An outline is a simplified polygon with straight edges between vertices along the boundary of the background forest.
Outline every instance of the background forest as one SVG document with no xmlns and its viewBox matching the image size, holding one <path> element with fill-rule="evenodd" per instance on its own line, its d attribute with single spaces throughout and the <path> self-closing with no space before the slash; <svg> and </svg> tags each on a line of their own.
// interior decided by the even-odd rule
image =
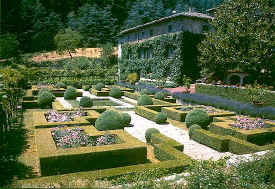
<svg viewBox="0 0 275 189">
<path fill-rule="evenodd" d="M 117 39 L 117 34 L 123 29 L 135 26 L 165 16 L 171 15 L 174 10 L 177 12 L 187 11 L 191 5 L 193 11 L 204 12 L 208 9 L 217 6 L 223 0 L 69 0 L 16 0 L 1 1 L 1 28 L 0 33 L 10 33 L 15 35 L 20 44 L 20 49 L 22 53 L 30 52 L 55 50 L 54 37 L 58 31 L 69 27 L 78 32 L 82 35 L 82 47 L 95 47 L 100 44 L 110 42 L 115 44 Z"/>
</svg>

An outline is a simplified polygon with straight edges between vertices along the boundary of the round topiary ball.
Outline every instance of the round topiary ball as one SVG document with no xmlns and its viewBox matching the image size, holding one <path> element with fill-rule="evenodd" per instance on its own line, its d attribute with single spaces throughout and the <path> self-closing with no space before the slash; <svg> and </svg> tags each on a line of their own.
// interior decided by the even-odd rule
<svg viewBox="0 0 275 189">
<path fill-rule="evenodd" d="M 51 106 L 53 99 L 54 101 L 53 95 L 52 93 L 48 91 L 45 91 L 41 93 L 38 95 L 38 105 L 41 107 L 47 107 Z"/>
<path fill-rule="evenodd" d="M 122 95 L 122 93 L 120 89 L 118 88 L 111 88 L 110 92 L 109 93 L 110 96 L 116 98 L 120 98 Z"/>
<path fill-rule="evenodd" d="M 64 95 L 64 99 L 69 100 L 75 100 L 77 97 L 77 92 L 75 88 L 73 87 L 68 87 L 65 92 Z"/>
<path fill-rule="evenodd" d="M 154 128 L 150 128 L 146 130 L 145 134 L 145 138 L 147 143 L 151 143 L 151 140 L 152 134 L 156 133 L 160 133 L 159 130 L 158 130 Z"/>
<path fill-rule="evenodd" d="M 187 114 L 185 119 L 185 123 L 188 129 L 191 125 L 196 124 L 200 126 L 204 129 L 206 129 L 210 122 L 210 120 L 208 115 L 204 110 L 198 109 L 194 109 L 196 110 L 193 110 Z"/>
<path fill-rule="evenodd" d="M 129 125 L 131 121 L 131 116 L 127 113 L 122 113 L 121 115 L 123 123 L 125 127 L 129 126 Z"/>
<path fill-rule="evenodd" d="M 82 83 L 78 81 L 73 81 L 72 84 L 73 87 L 77 89 L 81 89 L 82 87 Z"/>
<path fill-rule="evenodd" d="M 194 134 L 194 130 L 198 129 L 202 129 L 201 128 L 199 125 L 195 124 L 193 126 L 192 124 L 190 128 L 189 129 L 189 136 L 191 139 Z"/>
<path fill-rule="evenodd" d="M 153 105 L 153 103 L 152 98 L 145 94 L 143 95 L 141 95 L 138 99 L 137 105 L 139 106 L 148 105 Z"/>
<path fill-rule="evenodd" d="M 163 100 L 167 97 L 167 94 L 161 91 L 160 91 L 156 93 L 155 94 L 154 96 L 156 99 Z"/>
<path fill-rule="evenodd" d="M 89 107 L 93 106 L 93 102 L 91 98 L 87 96 L 85 96 L 81 98 L 80 101 L 79 105 L 82 107 Z"/>
<path fill-rule="evenodd" d="M 167 121 L 167 114 L 166 114 L 162 112 L 161 112 L 157 114 L 156 117 L 156 123 L 161 124 L 162 123 L 166 123 Z"/>
<path fill-rule="evenodd" d="M 56 88 L 62 88 L 66 89 L 67 88 L 66 84 L 62 82 L 58 82 L 56 85 Z"/>
<path fill-rule="evenodd" d="M 38 93 L 38 95 L 43 93 L 46 92 L 50 92 L 51 94 L 51 91 L 47 88 L 41 88 Z"/>
<path fill-rule="evenodd" d="M 106 86 L 102 83 L 97 83 L 95 87 L 96 90 L 101 91 L 101 89 L 105 87 Z"/>
<path fill-rule="evenodd" d="M 103 112 L 100 116 L 96 121 L 95 123 L 95 127 L 99 130 L 103 131 L 106 130 L 123 129 L 124 127 L 123 120 L 122 122 L 122 117 L 120 113 L 114 110 L 108 110 L 104 112 Z"/>
</svg>

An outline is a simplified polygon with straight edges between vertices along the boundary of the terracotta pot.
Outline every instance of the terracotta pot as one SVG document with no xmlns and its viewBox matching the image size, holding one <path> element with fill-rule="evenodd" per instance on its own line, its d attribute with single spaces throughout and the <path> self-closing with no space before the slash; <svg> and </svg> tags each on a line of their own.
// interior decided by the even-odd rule
<svg viewBox="0 0 275 189">
<path fill-rule="evenodd" d="M 256 102 L 254 101 L 253 103 L 255 106 L 262 107 L 264 106 L 264 102 Z"/>
</svg>

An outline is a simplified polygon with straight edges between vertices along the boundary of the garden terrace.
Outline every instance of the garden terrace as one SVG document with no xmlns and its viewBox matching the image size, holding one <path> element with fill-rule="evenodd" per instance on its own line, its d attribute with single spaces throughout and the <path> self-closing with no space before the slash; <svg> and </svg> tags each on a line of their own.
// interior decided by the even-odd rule
<svg viewBox="0 0 275 189">
<path fill-rule="evenodd" d="M 89 125 L 95 121 L 100 115 L 99 113 L 93 110 L 85 110 L 86 115 L 81 117 L 75 117 L 74 120 L 69 121 L 65 121 L 49 122 L 48 121 L 46 118 L 45 113 L 46 113 L 45 111 L 33 112 L 33 117 L 35 118 L 33 122 L 34 126 L 37 128 L 45 128 L 61 126 L 80 126 Z M 67 113 L 65 112 L 57 112 L 60 113 Z"/>
<path fill-rule="evenodd" d="M 207 106 L 195 105 L 190 105 L 186 106 L 168 107 L 163 107 L 162 110 L 162 112 L 166 113 L 169 118 L 179 121 L 184 122 L 185 120 L 186 115 L 194 109 L 201 109 L 206 111 L 211 119 L 213 119 L 213 117 L 222 117 L 236 115 L 234 114 L 236 113 L 223 110 L 222 110 Z"/>
<path fill-rule="evenodd" d="M 196 141 L 200 143 L 208 146 L 217 150 L 221 152 L 231 152 L 235 154 L 243 154 L 274 149 L 275 147 L 275 123 L 267 121 L 264 123 L 269 127 L 265 128 L 248 130 L 243 129 L 235 128 L 230 125 L 234 123 L 235 117 L 227 118 L 229 117 L 215 117 L 214 119 L 215 121 L 211 123 L 208 131 L 203 129 L 195 129 L 192 133 L 191 138 Z"/>
<path fill-rule="evenodd" d="M 55 143 L 52 137 L 51 129 L 37 129 L 35 133 L 38 151 L 40 162 L 41 173 L 43 176 L 75 172 L 111 168 L 143 163 L 147 162 L 147 152 L 145 143 L 140 142 L 122 130 L 113 130 L 108 131 L 108 134 L 114 134 L 118 136 L 122 143 L 109 145 L 99 146 L 91 146 L 71 148 L 63 149 L 57 148 Z M 99 131 L 92 127 L 85 127 L 79 126 L 90 136 L 104 135 L 105 132 Z"/>
<path fill-rule="evenodd" d="M 103 89 L 99 91 L 95 89 L 91 88 L 90 91 L 90 93 L 96 96 L 101 96 L 99 97 L 104 96 L 109 96 L 109 94 L 110 90 L 107 88 L 103 88 Z"/>
</svg>

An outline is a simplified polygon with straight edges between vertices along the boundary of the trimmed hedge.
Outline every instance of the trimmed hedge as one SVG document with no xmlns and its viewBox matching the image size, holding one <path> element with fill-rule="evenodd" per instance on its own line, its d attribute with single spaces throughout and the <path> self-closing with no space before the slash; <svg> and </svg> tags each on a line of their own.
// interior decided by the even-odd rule
<svg viewBox="0 0 275 189">
<path fill-rule="evenodd" d="M 167 115 L 165 113 L 161 112 L 159 112 L 156 116 L 156 123 L 158 124 L 167 123 Z"/>
<path fill-rule="evenodd" d="M 187 127 L 189 128 L 191 125 L 196 124 L 197 124 L 203 128 L 207 128 L 210 122 L 210 120 L 208 115 L 205 111 L 198 109 L 194 109 L 196 110 L 193 110 L 186 115 L 185 122 Z"/>
<path fill-rule="evenodd" d="M 170 146 L 182 152 L 184 148 L 184 145 L 160 133 L 154 133 L 151 138 L 151 142 L 153 145 L 153 146 L 157 144 L 165 144 Z"/>
<path fill-rule="evenodd" d="M 85 96 L 81 98 L 79 104 L 81 107 L 89 107 L 93 106 L 93 101 L 90 97 L 86 96 Z"/>
<path fill-rule="evenodd" d="M 151 139 L 153 134 L 156 133 L 160 133 L 158 129 L 154 128 L 150 128 L 146 130 L 145 134 L 145 138 L 147 143 L 151 143 Z"/>
<path fill-rule="evenodd" d="M 121 88 L 111 88 L 111 89 L 109 93 L 110 96 L 116 98 L 121 98 L 121 97 L 123 94 L 121 90 L 119 89 Z"/>
<path fill-rule="evenodd" d="M 149 105 L 153 105 L 153 103 L 152 98 L 145 94 L 143 95 L 142 95 L 138 98 L 137 103 L 138 106 Z"/>
<path fill-rule="evenodd" d="M 101 91 L 91 88 L 89 91 L 90 93 L 95 95 L 98 96 L 109 96 L 109 91 L 104 91 L 106 90 Z"/>
<path fill-rule="evenodd" d="M 118 111 L 112 110 L 108 110 L 106 111 L 100 115 L 100 117 L 96 120 L 95 125 L 96 128 L 101 131 L 108 130 L 123 129 L 125 126 L 124 120 L 123 120 L 121 115 Z"/>
<path fill-rule="evenodd" d="M 196 93 L 206 94 L 209 95 L 213 95 L 231 99 L 243 102 L 250 102 L 248 97 L 247 94 L 247 89 L 243 89 L 238 87 L 229 87 L 213 85 L 201 84 L 196 84 L 195 87 Z M 267 91 L 266 90 L 266 94 L 263 98 L 264 104 L 266 106 L 270 106 L 275 107 L 275 92 Z"/>
<path fill-rule="evenodd" d="M 155 122 L 156 121 L 156 117 L 158 113 L 158 112 L 145 107 L 146 106 L 136 106 L 135 109 L 135 113 L 149 120 L 151 120 Z"/>
<path fill-rule="evenodd" d="M 64 95 L 64 99 L 69 100 L 75 100 L 77 97 L 77 90 L 73 87 L 68 87 L 65 92 Z"/>
<path fill-rule="evenodd" d="M 105 87 L 105 84 L 101 83 L 97 83 L 95 87 L 95 88 L 97 91 L 101 91 L 101 89 Z"/>
</svg>

